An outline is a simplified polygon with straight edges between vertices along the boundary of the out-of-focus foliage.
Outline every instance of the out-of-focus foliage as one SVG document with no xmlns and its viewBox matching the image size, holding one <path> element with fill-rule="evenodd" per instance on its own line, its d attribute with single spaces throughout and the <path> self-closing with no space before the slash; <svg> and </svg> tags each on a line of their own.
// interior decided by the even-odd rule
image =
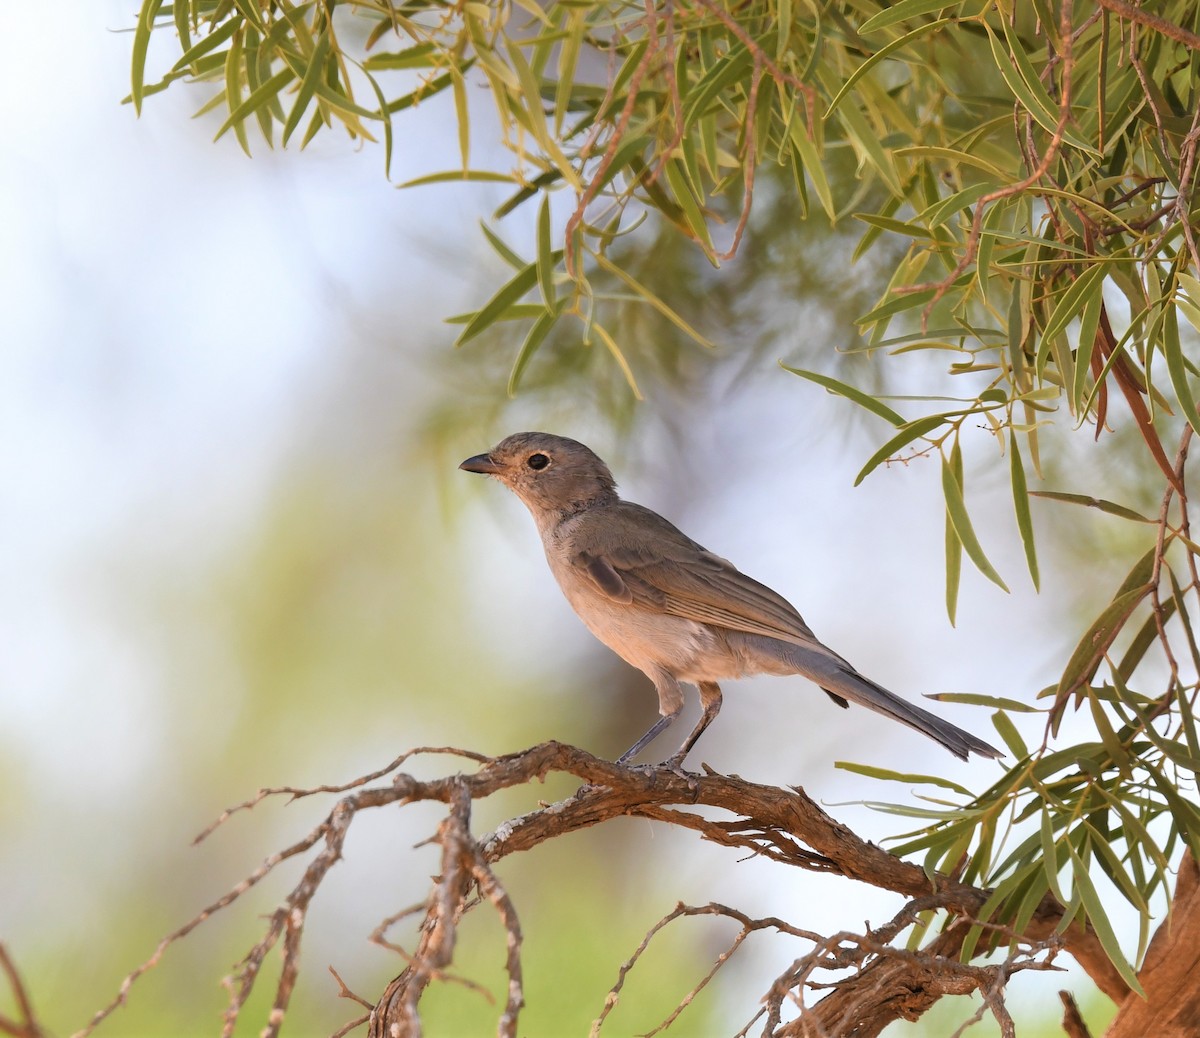
<svg viewBox="0 0 1200 1038">
<path fill-rule="evenodd" d="M 519 328 L 508 388 L 516 393 L 540 349 L 584 343 L 605 350 L 635 396 L 638 376 L 617 317 L 635 305 L 665 330 L 706 344 L 687 311 L 648 286 L 633 258 L 648 217 L 674 230 L 716 268 L 739 250 L 763 181 L 786 185 L 801 213 L 863 226 L 853 260 L 902 241 L 885 295 L 857 321 L 868 352 L 944 356 L 960 390 L 952 401 L 925 395 L 920 413 L 817 371 L 794 372 L 852 400 L 894 427 L 859 475 L 898 455 L 939 454 L 944 488 L 948 611 L 954 618 L 963 555 L 997 585 L 1006 586 L 976 536 L 968 508 L 961 434 L 982 425 L 1008 457 L 1017 527 L 1033 582 L 1040 581 L 1028 482 L 1041 471 L 1041 425 L 1064 414 L 1102 437 L 1107 423 L 1131 419 L 1167 491 L 1157 517 L 1108 500 L 1103 487 L 1064 501 L 1098 508 L 1144 529 L 1144 555 L 1082 637 L 1047 699 L 1045 740 L 1027 747 L 1005 711 L 1035 709 L 1019 701 L 988 701 L 1016 765 L 981 797 L 937 778 L 934 806 L 902 809 L 930 824 L 901 848 L 996 889 L 992 907 L 1019 930 L 1048 891 L 1091 924 L 1128 981 L 1150 935 L 1151 903 L 1184 845 L 1200 854 L 1200 812 L 1194 803 L 1200 744 L 1193 718 L 1200 660 L 1187 605 L 1200 588 L 1188 519 L 1184 461 L 1192 428 L 1200 430 L 1194 394 L 1200 290 L 1194 185 L 1200 133 L 1200 8 L 1188 0 L 1168 0 L 1148 10 L 1114 0 L 1011 3 L 847 0 L 825 4 L 784 0 L 512 3 L 364 2 L 290 3 L 285 0 L 144 0 L 134 40 L 133 104 L 179 80 L 212 80 L 224 124 L 249 151 L 251 128 L 284 145 L 338 125 L 357 138 L 381 139 L 389 168 L 404 111 L 443 91 L 454 96 L 462 164 L 409 183 L 467 179 L 512 184 L 497 219 L 525 205 L 537 212 L 530 241 L 517 247 L 484 228 L 508 272 L 477 309 L 460 317 L 462 344 L 499 325 Z M 481 82 L 489 89 L 512 168 L 480 170 L 471 163 L 471 89 Z M 183 54 L 156 82 L 145 67 L 153 31 L 176 32 Z M 1133 906 L 1142 922 L 1137 951 L 1123 947 L 1109 917 L 1113 890 Z M 1050 743 L 1069 707 L 1087 708 L 1095 738 L 1060 749 Z M 830 174 L 849 155 L 853 176 Z"/>
</svg>

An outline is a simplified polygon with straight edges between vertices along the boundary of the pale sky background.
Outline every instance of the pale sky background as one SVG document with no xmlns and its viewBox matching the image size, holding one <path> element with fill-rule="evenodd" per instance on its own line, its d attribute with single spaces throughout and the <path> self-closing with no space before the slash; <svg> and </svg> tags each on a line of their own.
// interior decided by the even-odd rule
<svg viewBox="0 0 1200 1038">
<path fill-rule="evenodd" d="M 189 118 L 207 92 L 175 89 L 148 99 L 141 120 L 125 105 L 133 4 L 69 0 L 51 8 L 10 2 L 0 12 L 0 775 L 0 892 L 0 934 L 15 954 L 73 923 L 61 911 L 98 912 L 120 858 L 101 833 L 133 827 L 165 788 L 205 760 L 204 740 L 220 738 L 220 708 L 183 744 L 153 627 L 126 606 L 131 566 L 147 584 L 201 569 L 252 526 L 296 451 L 331 452 L 353 467 L 376 424 L 359 417 L 390 408 L 415 430 L 424 400 L 454 391 L 447 315 L 479 303 L 496 277 L 477 226 L 499 196 L 479 187 L 397 190 L 384 179 L 380 150 L 330 135 L 308 151 L 241 153 L 232 136 L 211 144 L 214 122 Z M 939 477 L 935 463 L 880 470 L 857 489 L 852 478 L 885 430 L 869 424 L 849 430 L 838 420 L 850 406 L 770 365 L 719 404 L 673 416 L 693 460 L 682 505 L 667 471 L 675 464 L 651 418 L 639 458 L 604 452 L 618 443 L 585 401 L 577 425 L 552 430 L 593 442 L 608 458 L 629 497 L 665 509 L 693 536 L 794 600 L 819 634 L 866 672 L 899 692 L 974 691 L 1022 698 L 1056 679 L 1052 666 L 1076 631 L 1055 619 L 1062 602 L 1032 595 L 1012 520 L 1007 486 L 995 479 L 970 489 L 983 540 L 1014 592 L 1006 597 L 966 565 L 958 629 L 945 620 Z M 456 582 L 472 651 L 489 654 L 509 685 L 530 673 L 577 698 L 599 653 L 553 587 L 527 516 L 499 487 L 453 471 L 458 458 L 544 416 L 519 403 L 503 429 L 463 420 L 460 455 L 423 456 L 416 436 L 381 478 L 410 480 L 431 553 L 459 560 L 443 579 Z M 800 680 L 763 679 L 729 688 L 724 712 L 693 758 L 758 781 L 801 784 L 824 803 L 908 796 L 906 787 L 867 784 L 832 768 L 842 758 L 905 770 L 935 770 L 978 788 L 999 772 L 987 762 L 961 766 L 919 736 L 859 710 L 843 716 Z M 790 915 L 798 925 L 825 931 L 891 916 L 897 898 L 792 874 L 781 888 L 749 884 L 727 856 L 696 853 L 695 895 Z M 456 742 L 494 753 L 518 749 L 490 731 L 464 735 L 452 717 L 425 716 L 411 728 L 336 741 L 290 773 L 243 762 L 238 786 L 345 779 L 420 741 Z M 403 124 L 393 176 L 396 181 L 454 164 L 457 146 L 448 113 L 431 104 Z M 197 826 L 156 822 L 143 861 L 177 860 Z M 857 806 L 831 810 L 873 839 L 903 826 Z M 998 743 L 985 711 L 945 706 L 939 711 Z M 1062 977 L 1025 977 L 1020 990 L 1044 1005 Z M 611 755 L 624 747 L 592 744 L 584 728 L 545 732 Z M 740 975 L 750 984 L 775 974 L 751 954 Z M 194 810 L 202 822 L 226 805 L 225 787 Z M 136 962 L 104 963 L 103 991 Z M 183 920 L 149 901 L 161 933 Z M 1080 516 L 1080 537 L 1098 536 L 1091 516 Z M 797 343 L 781 341 L 776 356 L 788 358 Z M 220 670 L 221 645 L 204 664 Z M 656 709 L 647 683 L 644 719 Z"/>
</svg>

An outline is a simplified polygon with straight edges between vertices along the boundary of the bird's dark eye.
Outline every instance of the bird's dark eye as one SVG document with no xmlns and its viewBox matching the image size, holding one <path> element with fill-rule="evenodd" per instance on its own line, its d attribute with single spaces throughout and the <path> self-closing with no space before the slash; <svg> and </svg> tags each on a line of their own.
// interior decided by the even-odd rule
<svg viewBox="0 0 1200 1038">
<path fill-rule="evenodd" d="M 550 461 L 548 456 L 540 452 L 530 455 L 527 460 L 527 464 L 531 469 L 538 470 L 544 469 L 549 465 Z"/>
</svg>

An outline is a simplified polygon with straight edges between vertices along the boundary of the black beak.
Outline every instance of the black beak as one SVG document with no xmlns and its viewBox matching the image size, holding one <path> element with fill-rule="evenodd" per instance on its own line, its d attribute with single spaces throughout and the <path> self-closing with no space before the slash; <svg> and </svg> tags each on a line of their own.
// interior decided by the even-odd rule
<svg viewBox="0 0 1200 1038">
<path fill-rule="evenodd" d="M 503 467 L 492 460 L 489 454 L 480 454 L 464 460 L 458 467 L 462 470 L 483 474 L 496 475 L 503 471 Z"/>
</svg>

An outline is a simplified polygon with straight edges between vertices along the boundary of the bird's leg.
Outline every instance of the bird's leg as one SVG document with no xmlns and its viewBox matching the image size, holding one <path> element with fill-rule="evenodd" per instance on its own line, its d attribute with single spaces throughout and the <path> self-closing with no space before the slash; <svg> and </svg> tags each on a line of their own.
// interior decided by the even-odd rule
<svg viewBox="0 0 1200 1038">
<path fill-rule="evenodd" d="M 661 671 L 650 674 L 658 695 L 660 717 L 639 740 L 614 763 L 626 764 L 639 753 L 674 721 L 682 711 L 685 702 L 682 688 L 678 680 L 668 672 Z"/>
<path fill-rule="evenodd" d="M 635 757 L 673 722 L 682 710 L 682 703 L 673 712 L 661 715 L 655 722 L 637 741 L 634 745 L 614 762 L 619 765 L 626 764 Z"/>
<path fill-rule="evenodd" d="M 699 682 L 698 686 L 702 708 L 702 714 L 697 724 L 676 753 L 663 762 L 678 770 L 683 761 L 701 735 L 718 714 L 722 704 L 722 694 L 718 684 L 714 682 Z"/>
</svg>

